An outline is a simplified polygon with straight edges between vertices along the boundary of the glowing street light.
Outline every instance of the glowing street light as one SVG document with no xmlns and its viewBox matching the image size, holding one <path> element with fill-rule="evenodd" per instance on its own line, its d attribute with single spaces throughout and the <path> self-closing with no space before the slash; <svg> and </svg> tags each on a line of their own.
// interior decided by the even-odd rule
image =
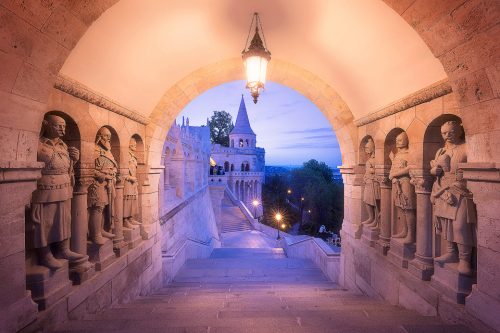
<svg viewBox="0 0 500 333">
<path fill-rule="evenodd" d="M 280 229 L 279 224 L 282 219 L 282 217 L 281 212 L 280 214 L 279 212 L 275 214 L 275 218 L 277 226 L 278 232 L 277 240 L 280 240 L 281 239 L 280 234 Z"/>
<path fill-rule="evenodd" d="M 254 205 L 254 219 L 258 217 L 256 215 L 256 210 L 259 204 L 259 201 L 255 199 L 252 202 L 253 207 Z"/>
<path fill-rule="evenodd" d="M 266 80 L 267 65 L 271 58 L 271 54 L 267 48 L 261 22 L 258 13 L 254 13 L 251 24 L 250 29 L 244 49 L 242 52 L 242 57 L 245 67 L 247 79 L 246 89 L 248 88 L 253 98 L 254 103 L 257 103 L 260 92 L 264 87 Z M 255 33 L 250 43 L 248 43 L 254 22 L 255 22 Z"/>
</svg>

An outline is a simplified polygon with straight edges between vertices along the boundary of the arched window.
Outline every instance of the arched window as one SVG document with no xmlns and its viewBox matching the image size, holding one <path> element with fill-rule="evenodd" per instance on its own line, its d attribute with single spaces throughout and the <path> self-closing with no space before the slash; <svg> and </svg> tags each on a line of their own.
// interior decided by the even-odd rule
<svg viewBox="0 0 500 333">
<path fill-rule="evenodd" d="M 234 139 L 232 139 L 231 142 L 231 147 L 234 147 Z"/>
<path fill-rule="evenodd" d="M 249 141 L 250 140 L 246 139 L 246 144 L 247 148 L 249 145 Z"/>
<path fill-rule="evenodd" d="M 243 162 L 241 165 L 241 171 L 245 171 L 245 165 Z"/>
<path fill-rule="evenodd" d="M 250 167 L 248 162 L 245 166 L 245 171 L 250 171 Z"/>
<path fill-rule="evenodd" d="M 244 147 L 244 143 L 243 139 L 239 139 L 239 147 Z"/>
<path fill-rule="evenodd" d="M 227 160 L 224 164 L 224 171 L 227 172 L 229 171 L 230 166 L 228 161 Z"/>
<path fill-rule="evenodd" d="M 231 164 L 231 171 L 234 171 L 234 164 Z"/>
</svg>

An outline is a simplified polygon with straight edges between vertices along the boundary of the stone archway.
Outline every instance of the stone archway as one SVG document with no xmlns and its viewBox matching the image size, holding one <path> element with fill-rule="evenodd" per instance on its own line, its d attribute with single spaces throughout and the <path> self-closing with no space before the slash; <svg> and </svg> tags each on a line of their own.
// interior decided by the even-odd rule
<svg viewBox="0 0 500 333">
<path fill-rule="evenodd" d="M 148 125 L 148 138 L 151 144 L 150 149 L 149 162 L 154 165 L 161 157 L 161 148 L 167 132 L 174 120 L 187 104 L 206 90 L 227 82 L 241 79 L 243 76 L 240 58 L 233 58 L 203 67 L 193 72 L 167 90 L 151 114 L 151 121 Z M 353 122 L 354 118 L 347 105 L 335 91 L 335 90 L 315 75 L 297 66 L 278 59 L 273 59 L 269 66 L 269 80 L 285 85 L 299 92 L 311 100 L 325 115 L 337 136 L 342 154 L 342 164 L 349 165 L 355 163 L 356 151 L 354 144 L 357 140 L 357 129 Z"/>
</svg>

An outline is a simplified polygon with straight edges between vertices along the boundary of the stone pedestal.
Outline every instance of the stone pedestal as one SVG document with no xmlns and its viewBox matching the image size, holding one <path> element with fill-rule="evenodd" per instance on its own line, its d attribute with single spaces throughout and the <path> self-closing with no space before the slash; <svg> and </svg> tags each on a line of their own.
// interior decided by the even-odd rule
<svg viewBox="0 0 500 333">
<path fill-rule="evenodd" d="M 117 257 L 121 257 L 125 255 L 128 251 L 129 250 L 129 246 L 126 240 L 124 239 L 120 240 L 122 241 L 114 241 L 113 239 L 113 250 L 115 254 Z M 123 229 L 122 234 L 123 237 L 124 235 L 124 230 L 126 229 Z"/>
<path fill-rule="evenodd" d="M 361 238 L 362 242 L 371 247 L 374 247 L 377 242 L 379 239 L 379 229 L 373 229 L 364 225 L 362 225 L 362 234 Z"/>
<path fill-rule="evenodd" d="M 392 238 L 390 242 L 390 249 L 387 256 L 390 262 L 391 262 L 398 267 L 404 268 L 408 268 L 408 262 L 414 258 L 416 246 L 414 243 L 409 244 L 405 244 L 402 239 L 396 239 Z"/>
<path fill-rule="evenodd" d="M 91 278 L 95 273 L 94 265 L 88 261 L 90 257 L 86 256 L 79 260 L 69 263 L 69 276 L 73 283 L 73 284 L 78 285 Z"/>
<path fill-rule="evenodd" d="M 123 231 L 125 241 L 128 245 L 128 248 L 131 249 L 135 248 L 142 240 L 142 238 L 139 226 L 138 226 L 131 229 L 129 228 L 124 228 Z"/>
<path fill-rule="evenodd" d="M 32 298 L 38 305 L 38 310 L 44 310 L 51 306 L 68 293 L 72 284 L 68 278 L 69 272 L 68 261 L 59 259 L 59 262 L 63 263 L 63 267 L 55 271 L 43 266 L 28 264 L 26 268 L 27 271 L 26 280 L 27 289 L 31 290 Z"/>
<path fill-rule="evenodd" d="M 475 278 L 472 276 L 466 276 L 458 273 L 457 269 L 458 263 L 449 263 L 442 265 L 435 263 L 434 266 L 434 274 L 431 279 L 431 283 L 434 288 L 438 290 L 447 297 L 458 303 L 463 304 L 465 303 L 465 297 L 471 293 L 472 286 L 475 282 Z"/>
<path fill-rule="evenodd" d="M 387 255 L 388 251 L 390 247 L 391 231 L 391 220 L 392 198 L 392 184 L 388 177 L 390 166 L 384 165 L 376 166 L 377 172 L 377 177 L 379 180 L 381 194 L 380 205 L 380 232 L 379 239 L 375 245 L 377 252 L 383 255 Z"/>
<path fill-rule="evenodd" d="M 94 263 L 96 271 L 100 271 L 109 266 L 115 257 L 113 250 L 113 243 L 111 240 L 107 239 L 103 245 L 98 245 L 88 241 L 88 252 L 91 262 Z"/>
<path fill-rule="evenodd" d="M 434 271 L 432 252 L 432 205 L 430 201 L 430 195 L 432 187 L 433 179 L 430 175 L 427 170 L 421 169 L 410 170 L 411 182 L 415 187 L 416 197 L 416 248 L 415 259 L 410 262 L 408 268 L 411 274 L 423 280 L 429 281 Z"/>
</svg>

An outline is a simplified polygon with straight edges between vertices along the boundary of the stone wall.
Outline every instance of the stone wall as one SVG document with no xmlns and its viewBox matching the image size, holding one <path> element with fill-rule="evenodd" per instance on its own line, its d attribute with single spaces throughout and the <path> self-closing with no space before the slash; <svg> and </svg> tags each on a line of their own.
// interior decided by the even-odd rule
<svg viewBox="0 0 500 333">
<path fill-rule="evenodd" d="M 163 282 L 166 283 L 170 282 L 178 270 L 184 263 L 188 259 L 208 257 L 214 247 L 220 247 L 220 241 L 209 187 L 205 186 L 182 203 L 160 218 L 160 223 L 162 242 Z"/>
<path fill-rule="evenodd" d="M 481 332 L 490 332 L 491 328 L 500 329 L 500 324 L 494 313 L 500 309 L 500 297 L 496 287 L 491 282 L 500 272 L 498 247 L 493 239 L 498 239 L 498 215 L 489 208 L 498 207 L 498 165 L 494 163 L 471 163 L 471 153 L 480 149 L 480 144 L 470 139 L 473 132 L 467 124 L 467 119 L 462 119 L 455 95 L 445 81 L 395 103 L 365 119 L 358 120 L 358 165 L 341 167 L 345 188 L 345 199 L 340 280 L 341 285 L 352 290 L 359 290 L 374 297 L 381 297 L 393 304 L 416 310 L 425 315 L 438 315 L 447 321 L 463 323 Z M 469 156 L 468 163 L 459 164 L 477 209 L 477 242 L 474 246 L 472 256 L 472 272 L 470 276 L 458 273 L 456 264 L 449 263 L 441 264 L 434 260 L 446 252 L 447 241 L 437 232 L 433 218 L 433 206 L 430 200 L 432 185 L 437 179 L 430 174 L 430 164 L 439 148 L 444 144 L 440 130 L 442 124 L 450 120 L 461 122 L 465 128 L 465 142 Z M 394 237 L 402 230 L 405 218 L 395 205 L 396 184 L 388 178 L 396 148 L 396 137 L 405 131 L 409 140 L 409 152 L 408 156 L 410 187 L 416 198 L 415 209 L 405 211 L 416 215 L 415 240 L 406 242 Z M 365 172 L 369 168 L 374 171 L 375 182 L 380 185 L 380 199 L 377 203 L 375 214 L 379 216 L 377 226 L 373 228 L 360 222 L 370 219 L 364 203 L 364 193 L 367 189 Z M 368 166 L 365 147 L 369 140 L 373 140 L 375 146 L 373 159 Z"/>
</svg>

